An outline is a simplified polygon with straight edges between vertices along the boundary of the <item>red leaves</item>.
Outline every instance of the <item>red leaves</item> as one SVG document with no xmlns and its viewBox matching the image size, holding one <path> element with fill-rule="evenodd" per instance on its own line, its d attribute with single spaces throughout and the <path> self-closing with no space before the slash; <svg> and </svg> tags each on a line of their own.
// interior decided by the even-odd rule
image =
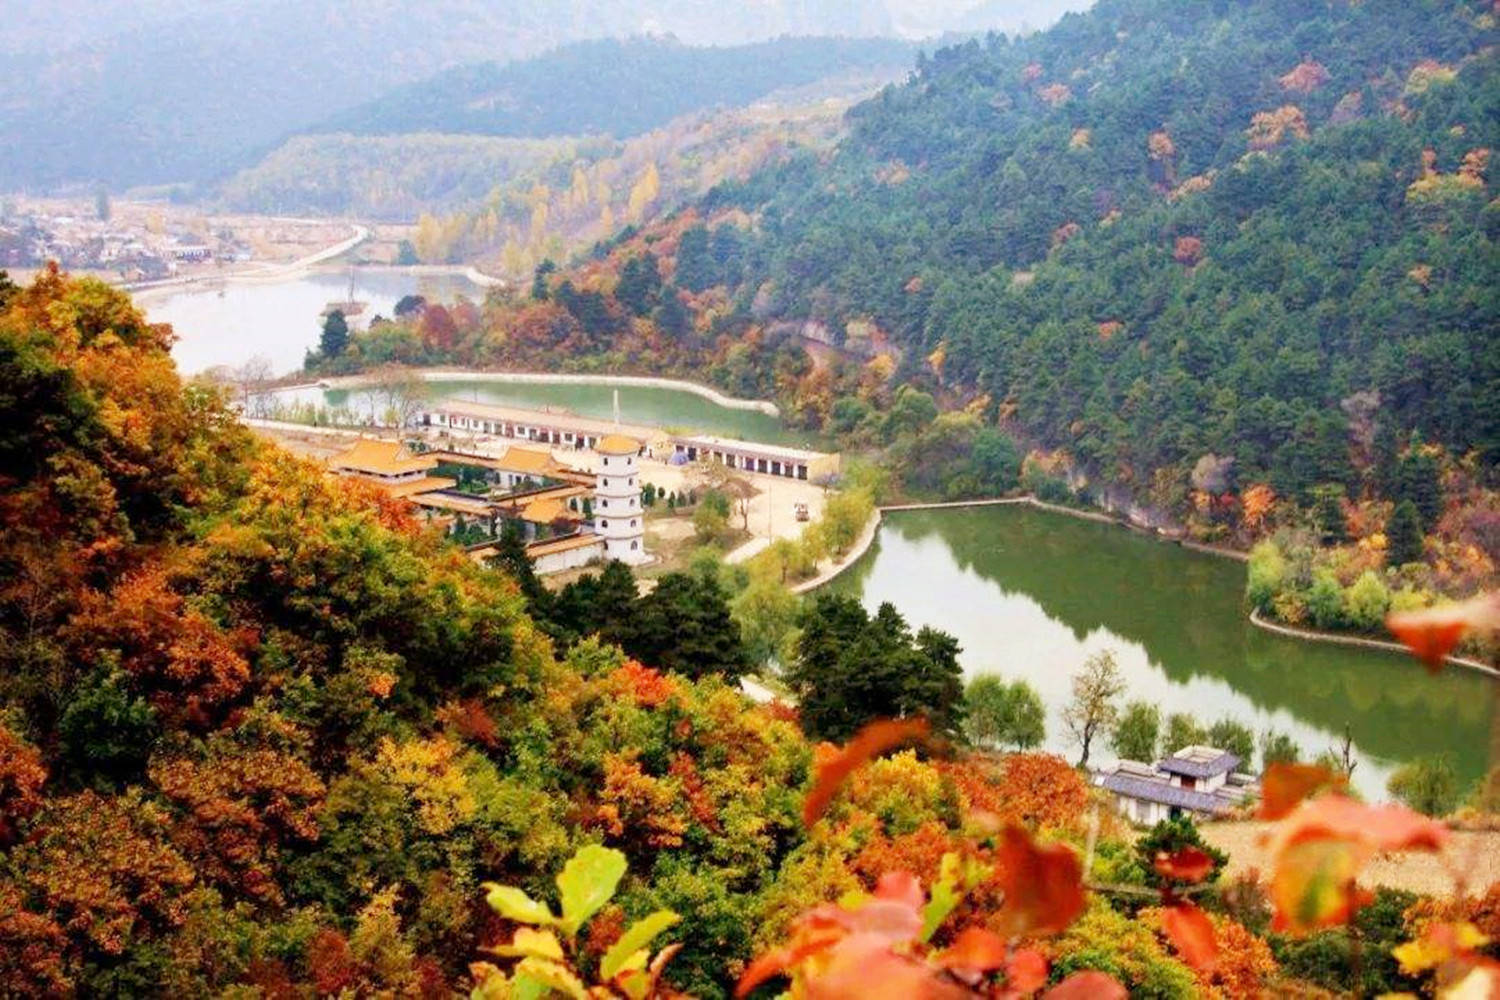
<svg viewBox="0 0 1500 1000">
<path fill-rule="evenodd" d="M 1197 883 L 1203 881 L 1213 870 L 1216 860 L 1205 852 L 1193 846 L 1187 846 L 1170 855 L 1164 852 L 1158 853 L 1153 862 L 1156 872 L 1164 878 L 1185 883 Z"/>
<path fill-rule="evenodd" d="M 1062 844 L 1038 846 L 1024 829 L 1012 825 L 1005 830 L 995 856 L 998 868 L 996 881 L 1004 893 L 1003 902 L 992 924 L 1006 938 L 1059 933 L 1070 925 L 1082 912 L 1086 905 L 1080 859 L 1070 847 Z"/>
<path fill-rule="evenodd" d="M 1275 910 L 1273 929 L 1299 934 L 1346 923 L 1364 899 L 1355 882 L 1362 865 L 1378 852 L 1405 850 L 1441 850 L 1449 833 L 1444 825 L 1398 805 L 1367 806 L 1340 795 L 1328 795 L 1302 803 L 1278 828 L 1271 849 L 1273 864 L 1270 894 Z"/>
<path fill-rule="evenodd" d="M 925 737 L 929 728 L 927 720 L 918 718 L 902 720 L 877 720 L 866 725 L 834 756 L 818 765 L 816 780 L 804 802 L 803 815 L 805 823 L 811 827 L 825 812 L 844 780 L 862 765 L 885 752 L 907 742 Z"/>
<path fill-rule="evenodd" d="M 1316 792 L 1325 788 L 1340 788 L 1347 783 L 1347 779 L 1322 766 L 1296 763 L 1277 762 L 1270 765 L 1263 776 L 1261 805 L 1257 815 L 1261 820 L 1278 820 L 1290 813 L 1296 806 Z"/>
<path fill-rule="evenodd" d="M 1045 994 L 1044 1000 L 1126 1000 L 1128 994 L 1124 987 L 1113 978 L 1104 973 L 1095 971 L 1087 971 L 1073 974 Z"/>
<path fill-rule="evenodd" d="M 1409 612 L 1394 613 L 1387 618 L 1387 627 L 1403 643 L 1434 673 L 1441 669 L 1444 660 L 1462 638 L 1471 632 L 1500 630 L 1500 591 L 1482 594 L 1463 602 Z"/>
<path fill-rule="evenodd" d="M 1182 902 L 1164 909 L 1162 915 L 1163 931 L 1186 963 L 1196 970 L 1206 973 L 1211 971 L 1217 963 L 1218 945 L 1214 927 L 1205 913 L 1192 903 Z"/>
</svg>

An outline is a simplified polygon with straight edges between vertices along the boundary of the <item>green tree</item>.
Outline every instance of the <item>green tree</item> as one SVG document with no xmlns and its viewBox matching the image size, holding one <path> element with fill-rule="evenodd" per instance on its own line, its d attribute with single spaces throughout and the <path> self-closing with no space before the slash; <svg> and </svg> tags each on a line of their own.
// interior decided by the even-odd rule
<svg viewBox="0 0 1500 1000">
<path fill-rule="evenodd" d="M 1031 684 L 1022 678 L 1010 683 L 1006 689 L 1005 698 L 1003 741 L 1019 750 L 1027 750 L 1043 744 L 1045 738 L 1045 707 L 1039 694 Z"/>
<path fill-rule="evenodd" d="M 509 575 L 515 581 L 526 600 L 532 617 L 540 623 L 550 623 L 552 604 L 552 594 L 541 582 L 535 571 L 533 562 L 526 550 L 526 544 L 517 521 L 506 520 L 496 544 L 496 555 L 489 560 L 491 566 Z"/>
<path fill-rule="evenodd" d="M 349 328 L 344 313 L 336 309 L 328 313 L 325 318 L 320 339 L 320 351 L 324 359 L 332 360 L 342 355 L 347 347 L 349 340 Z"/>
<path fill-rule="evenodd" d="M 914 638 L 904 618 L 888 603 L 881 606 L 874 617 L 868 616 L 857 600 L 843 595 L 821 594 L 804 611 L 796 646 L 796 657 L 785 678 L 796 694 L 803 726 L 815 738 L 842 741 L 871 719 L 915 715 L 927 716 L 938 731 L 956 734 L 965 714 L 956 639 L 936 630 L 924 629 Z"/>
<path fill-rule="evenodd" d="M 1111 733 L 1111 745 L 1117 755 L 1124 759 L 1146 762 L 1157 760 L 1161 726 L 1161 714 L 1158 707 L 1143 701 L 1133 701 L 1125 706 Z"/>
<path fill-rule="evenodd" d="M 408 239 L 399 240 L 396 261 L 397 266 L 406 267 L 418 265 L 420 260 L 413 243 Z"/>
<path fill-rule="evenodd" d="M 1450 759 L 1445 756 L 1417 758 L 1397 769 L 1388 779 L 1387 790 L 1396 798 L 1409 807 L 1426 815 L 1439 818 L 1451 814 L 1459 803 L 1460 792 L 1458 780 Z"/>
<path fill-rule="evenodd" d="M 1387 564 L 1394 567 L 1422 561 L 1424 552 L 1424 541 L 1421 516 L 1415 504 L 1409 499 L 1398 502 L 1385 526 L 1387 545 Z"/>
<path fill-rule="evenodd" d="M 1255 749 L 1255 733 L 1248 727 L 1232 719 L 1226 717 L 1218 720 L 1209 728 L 1208 735 L 1209 745 L 1232 753 L 1239 757 L 1243 768 L 1249 770 L 1253 768 Z"/>
<path fill-rule="evenodd" d="M 1165 735 L 1162 750 L 1164 755 L 1170 755 L 1188 746 L 1207 744 L 1208 732 L 1200 726 L 1193 717 L 1185 713 L 1173 713 L 1167 718 Z"/>
<path fill-rule="evenodd" d="M 1367 570 L 1343 593 L 1344 617 L 1351 627 L 1368 632 L 1377 632 L 1381 629 L 1390 606 L 1390 592 L 1383 580 L 1372 570 Z"/>
<path fill-rule="evenodd" d="M 1008 689 L 1006 683 L 1000 676 L 993 674 L 983 674 L 970 681 L 965 692 L 966 713 L 965 730 L 969 739 L 974 745 L 993 750 L 1002 743 L 1007 727 Z"/>
<path fill-rule="evenodd" d="M 1323 545 L 1338 545 L 1348 540 L 1347 521 L 1343 508 L 1345 491 L 1343 486 L 1336 484 L 1326 484 L 1313 488 L 1314 504 L 1312 516 Z"/>
<path fill-rule="evenodd" d="M 650 666 L 696 678 L 717 673 L 731 682 L 744 673 L 750 663 L 739 628 L 732 617 L 726 596 L 716 581 L 697 574 L 670 573 L 660 577 L 654 591 L 638 601 L 621 643 L 626 652 Z"/>
<path fill-rule="evenodd" d="M 535 269 L 529 296 L 536 301 L 547 301 L 551 296 L 549 281 L 550 276 L 556 271 L 556 264 L 549 258 L 540 262 Z"/>
<path fill-rule="evenodd" d="M 1409 501 L 1415 506 L 1420 517 L 1423 532 L 1430 532 L 1442 514 L 1443 504 L 1440 467 L 1436 458 L 1429 454 L 1420 436 L 1414 434 L 1408 448 L 1397 462 L 1394 498 L 1398 502 Z"/>
<path fill-rule="evenodd" d="M 1007 493 L 1019 486 L 1021 457 L 1013 440 L 1007 435 L 993 428 L 982 428 L 975 434 L 971 460 L 975 475 L 984 491 L 993 494 Z"/>
<path fill-rule="evenodd" d="M 655 255 L 648 252 L 628 258 L 622 267 L 615 294 L 617 300 L 635 316 L 646 316 L 654 309 L 660 300 L 662 284 Z"/>
<path fill-rule="evenodd" d="M 1176 818 L 1160 821 L 1136 842 L 1136 853 L 1139 864 L 1146 874 L 1148 884 L 1154 887 L 1170 885 L 1180 888 L 1183 883 L 1159 874 L 1155 869 L 1154 860 L 1161 854 L 1172 855 L 1187 847 L 1197 848 L 1213 859 L 1213 868 L 1204 883 L 1212 883 L 1218 880 L 1229 859 L 1227 854 L 1206 842 L 1190 816 L 1185 814 Z"/>
<path fill-rule="evenodd" d="M 1300 761 L 1303 754 L 1302 750 L 1288 734 L 1270 730 L 1261 735 L 1261 757 L 1263 769 L 1274 763 L 1295 763 Z"/>
<path fill-rule="evenodd" d="M 141 779 L 152 748 L 161 733 L 156 713 L 144 698 L 129 691 L 127 676 L 115 666 L 95 672 L 74 690 L 66 704 L 58 724 L 61 757 L 77 782 L 103 790 Z"/>
<path fill-rule="evenodd" d="M 801 608 L 800 598 L 775 580 L 758 580 L 749 584 L 731 601 L 731 612 L 738 626 L 749 657 L 755 664 L 764 664 L 776 659 L 784 661 L 789 659 L 788 641 L 795 631 Z"/>
<path fill-rule="evenodd" d="M 1102 650 L 1088 657 L 1072 681 L 1072 699 L 1063 712 L 1063 720 L 1081 751 L 1078 767 L 1082 768 L 1087 766 L 1094 738 L 1112 729 L 1118 716 L 1117 698 L 1125 691 L 1125 685 L 1112 650 Z"/>
</svg>

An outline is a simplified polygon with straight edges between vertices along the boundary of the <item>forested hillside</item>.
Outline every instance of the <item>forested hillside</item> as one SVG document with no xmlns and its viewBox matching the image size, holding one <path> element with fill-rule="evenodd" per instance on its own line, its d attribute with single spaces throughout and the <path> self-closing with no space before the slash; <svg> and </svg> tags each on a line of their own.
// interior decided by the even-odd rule
<svg viewBox="0 0 1500 1000">
<path fill-rule="evenodd" d="M 1500 306 L 1488 157 L 1500 134 L 1500 78 L 1493 53 L 1494 17 L 1482 3 L 1302 3 L 1109 1 L 1023 43 L 970 43 L 923 61 L 917 79 L 854 109 L 855 134 L 830 166 L 804 159 L 710 200 L 756 213 L 760 226 L 739 291 L 759 294 L 766 318 L 815 318 L 841 334 L 851 320 L 872 321 L 900 347 L 904 378 L 989 394 L 992 408 L 1041 441 L 1068 448 L 1100 475 L 1147 490 L 1162 470 L 1178 484 L 1204 453 L 1233 457 L 1239 482 L 1267 476 L 1280 493 L 1300 493 L 1323 481 L 1356 486 L 1351 440 L 1380 427 L 1500 458 Z"/>
<path fill-rule="evenodd" d="M 338 478 L 251 436 L 210 388 L 180 384 L 167 351 L 172 337 L 109 287 L 48 272 L 22 290 L 0 275 L 0 907 L 0 993 L 10 996 L 593 996 L 654 1000 L 772 993 L 789 976 L 796 997 L 869 996 L 892 984 L 899 997 L 1175 998 L 1433 990 L 1471 976 L 1492 984 L 1497 893 L 1443 901 L 1385 889 L 1367 898 L 1352 882 L 1374 854 L 1443 848 L 1448 829 L 1401 806 L 1355 803 L 1329 768 L 1272 769 L 1263 816 L 1284 817 L 1265 890 L 1251 877 L 1220 879 L 1227 860 L 1185 819 L 1160 823 L 1137 843 L 1072 765 L 1046 753 L 970 754 L 965 738 L 993 744 L 1009 726 L 964 727 L 957 642 L 931 627 L 915 633 L 889 604 L 871 616 L 849 597 L 821 597 L 802 612 L 795 683 L 804 709 L 753 705 L 731 683 L 752 660 L 714 567 L 664 575 L 645 598 L 618 562 L 549 596 L 517 547 L 502 566 L 483 566 L 376 486 Z"/>
<path fill-rule="evenodd" d="M 314 126 L 312 132 L 375 135 L 430 132 L 532 137 L 602 134 L 625 139 L 660 126 L 682 114 L 716 107 L 739 108 L 770 92 L 852 72 L 882 71 L 893 76 L 916 58 L 916 45 L 884 39 L 788 38 L 735 47 L 689 47 L 672 39 L 644 37 L 625 40 L 608 39 L 567 45 L 538 59 L 506 64 L 491 62 L 462 66 L 395 91 Z"/>
</svg>

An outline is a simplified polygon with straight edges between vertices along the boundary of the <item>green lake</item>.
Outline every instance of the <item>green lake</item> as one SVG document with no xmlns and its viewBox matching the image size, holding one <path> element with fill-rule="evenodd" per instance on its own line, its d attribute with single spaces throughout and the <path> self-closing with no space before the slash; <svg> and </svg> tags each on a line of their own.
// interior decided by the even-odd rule
<svg viewBox="0 0 1500 1000">
<path fill-rule="evenodd" d="M 1489 678 L 1455 666 L 1434 677 L 1404 655 L 1283 638 L 1248 624 L 1242 604 L 1244 565 L 1234 560 L 1198 553 L 1117 527 L 1023 507 L 984 507 L 888 513 L 875 544 L 859 562 L 830 584 L 828 589 L 855 595 L 872 610 L 885 600 L 894 603 L 915 629 L 927 624 L 955 634 L 964 648 L 961 660 L 968 674 L 995 673 L 1034 684 L 1047 707 L 1047 748 L 1077 758 L 1061 720 L 1072 674 L 1092 651 L 1113 649 L 1128 686 L 1125 698 L 1147 700 L 1167 714 L 1186 711 L 1205 726 L 1226 715 L 1255 729 L 1287 732 L 1310 757 L 1339 742 L 1348 724 L 1358 759 L 1353 782 L 1369 798 L 1386 798 L 1385 780 L 1399 762 L 1429 754 L 1449 754 L 1467 789 L 1483 772 L 1493 705 Z M 1107 745 L 1094 751 L 1093 761 L 1112 759 Z"/>
<path fill-rule="evenodd" d="M 428 388 L 434 399 L 461 399 L 476 402 L 533 409 L 561 409 L 584 416 L 608 420 L 613 415 L 614 393 L 618 391 L 622 421 L 781 444 L 817 446 L 812 435 L 787 429 L 778 417 L 757 410 L 727 408 L 693 392 L 678 389 L 625 385 L 617 387 L 596 383 L 547 384 L 482 380 L 431 382 Z M 295 398 L 316 402 L 331 408 L 346 407 L 360 413 L 371 408 L 369 394 L 361 389 L 296 389 Z"/>
</svg>

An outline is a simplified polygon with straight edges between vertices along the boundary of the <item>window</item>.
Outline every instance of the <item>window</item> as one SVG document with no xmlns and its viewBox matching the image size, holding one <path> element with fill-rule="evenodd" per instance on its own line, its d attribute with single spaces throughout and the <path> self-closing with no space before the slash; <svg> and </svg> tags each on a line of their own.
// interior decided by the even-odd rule
<svg viewBox="0 0 1500 1000">
<path fill-rule="evenodd" d="M 629 525 L 633 528 L 637 527 L 638 523 L 637 519 L 632 519 Z"/>
<path fill-rule="evenodd" d="M 603 465 L 608 466 L 609 464 L 609 458 L 604 456 L 603 461 Z"/>
<path fill-rule="evenodd" d="M 608 528 L 609 525 L 607 519 L 600 522 L 602 528 Z"/>
<path fill-rule="evenodd" d="M 608 508 L 608 499 L 600 499 L 600 506 L 604 508 Z"/>
<path fill-rule="evenodd" d="M 608 478 L 604 478 L 603 481 L 603 485 L 607 486 L 610 484 L 610 480 Z"/>
<path fill-rule="evenodd" d="M 632 540 L 631 545 L 631 550 L 634 551 L 638 549 L 638 542 Z"/>
</svg>

